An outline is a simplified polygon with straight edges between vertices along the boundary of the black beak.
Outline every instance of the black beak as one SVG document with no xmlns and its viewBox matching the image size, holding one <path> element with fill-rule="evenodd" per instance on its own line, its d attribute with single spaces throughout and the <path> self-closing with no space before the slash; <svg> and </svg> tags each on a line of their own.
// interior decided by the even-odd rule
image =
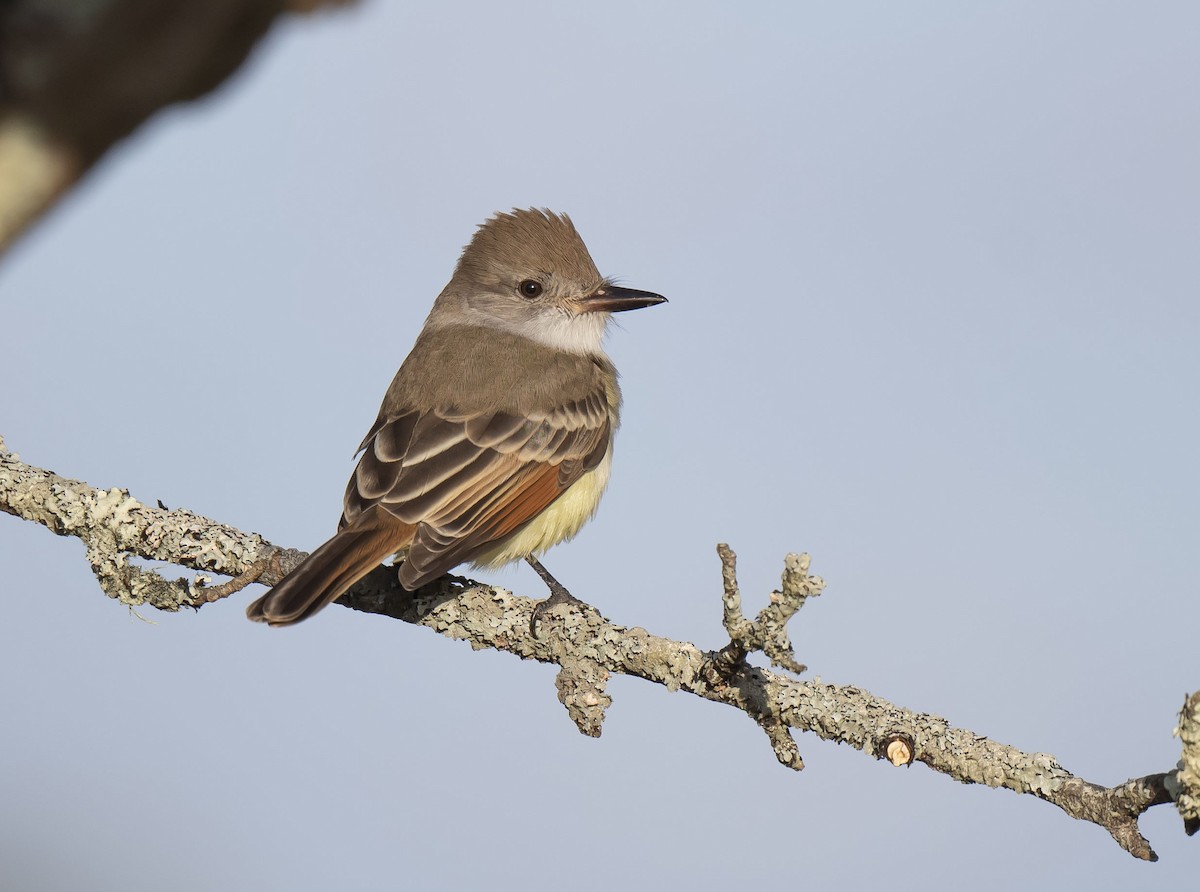
<svg viewBox="0 0 1200 892">
<path fill-rule="evenodd" d="M 651 292 L 605 284 L 591 294 L 580 300 L 581 312 L 619 312 L 647 307 L 667 302 L 665 297 Z"/>
</svg>

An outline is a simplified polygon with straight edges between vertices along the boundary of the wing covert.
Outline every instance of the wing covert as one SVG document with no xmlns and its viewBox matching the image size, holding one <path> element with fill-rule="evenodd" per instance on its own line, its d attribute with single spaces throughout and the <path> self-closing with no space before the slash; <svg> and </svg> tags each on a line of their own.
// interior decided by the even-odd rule
<svg viewBox="0 0 1200 892">
<path fill-rule="evenodd" d="M 475 556 L 528 523 L 585 474 L 598 466 L 608 451 L 612 424 L 602 383 L 598 386 L 584 397 L 542 413 L 491 412 L 468 415 L 452 411 L 411 411 L 378 420 L 362 445 L 363 453 L 346 490 L 342 528 L 354 522 L 365 510 L 377 505 L 402 522 L 418 525 L 400 576 L 407 589 L 415 588 Z"/>
</svg>

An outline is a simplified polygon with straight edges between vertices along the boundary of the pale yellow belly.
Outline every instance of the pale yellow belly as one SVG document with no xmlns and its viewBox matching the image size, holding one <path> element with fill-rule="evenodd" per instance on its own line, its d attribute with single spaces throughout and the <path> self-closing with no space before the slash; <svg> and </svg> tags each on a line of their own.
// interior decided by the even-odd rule
<svg viewBox="0 0 1200 892">
<path fill-rule="evenodd" d="M 495 567 L 522 559 L 531 554 L 538 555 L 555 545 L 575 536 L 586 522 L 593 516 L 610 477 L 612 457 L 612 445 L 598 467 L 583 476 L 547 508 L 522 529 L 478 556 L 471 562 L 474 567 Z"/>
</svg>

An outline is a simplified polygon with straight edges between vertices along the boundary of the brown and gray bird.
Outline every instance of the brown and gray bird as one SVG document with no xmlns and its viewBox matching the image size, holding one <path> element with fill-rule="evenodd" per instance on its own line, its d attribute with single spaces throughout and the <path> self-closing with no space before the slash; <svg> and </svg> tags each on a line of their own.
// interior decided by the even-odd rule
<svg viewBox="0 0 1200 892">
<path fill-rule="evenodd" d="M 246 611 L 250 619 L 280 626 L 302 621 L 336 599 L 391 555 L 402 556 L 398 581 L 410 592 L 465 562 L 487 568 L 527 558 L 551 585 L 551 601 L 569 598 L 533 558 L 552 546 L 575 535 L 593 514 L 608 480 L 621 400 L 616 371 L 601 346 L 610 314 L 665 302 L 661 295 L 617 286 L 600 274 L 568 216 L 532 209 L 497 214 L 478 228 L 385 395 L 378 417 L 360 446 L 361 457 L 347 488 L 338 532 Z"/>
</svg>

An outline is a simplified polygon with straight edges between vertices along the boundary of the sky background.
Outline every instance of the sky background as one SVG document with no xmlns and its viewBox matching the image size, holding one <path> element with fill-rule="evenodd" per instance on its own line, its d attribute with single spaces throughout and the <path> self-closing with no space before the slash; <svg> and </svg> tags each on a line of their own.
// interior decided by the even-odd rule
<svg viewBox="0 0 1200 892">
<path fill-rule="evenodd" d="M 345 12 L 285 22 L 215 96 L 160 115 L 117 149 L 0 264 L 0 435 L 28 462 L 310 549 L 334 531 L 354 449 L 473 228 L 496 210 L 540 205 L 571 214 L 602 272 L 670 297 L 669 305 L 622 317 L 608 341 L 627 393 L 611 488 L 594 523 L 546 558 L 551 571 L 614 621 L 711 648 L 722 645 L 718 540 L 736 548 L 748 610 L 763 605 L 789 551 L 807 551 L 829 587 L 791 625 L 799 657 L 824 681 L 850 684 L 1026 750 L 1050 752 L 1079 776 L 1105 785 L 1172 767 L 1179 755 L 1171 730 L 1186 691 L 1197 689 L 1200 318 L 1200 6 L 1190 2 L 441 4 L 423 11 L 375 1 Z M 78 542 L 0 515 L 0 671 L 0 886 L 7 890 L 111 890 L 730 887 L 1054 889 L 1185 888 L 1200 870 L 1200 851 L 1167 806 L 1141 820 L 1162 862 L 1136 863 L 1099 830 L 1031 797 L 955 783 L 920 766 L 902 770 L 803 734 L 804 773 L 779 767 L 762 732 L 744 715 L 633 679 L 616 678 L 602 739 L 582 738 L 555 697 L 553 668 L 483 652 L 395 621 L 333 608 L 299 627 L 269 631 L 242 616 L 259 587 L 194 614 L 133 613 L 100 594 Z M 538 598 L 542 585 L 523 567 L 482 576 Z"/>
</svg>

